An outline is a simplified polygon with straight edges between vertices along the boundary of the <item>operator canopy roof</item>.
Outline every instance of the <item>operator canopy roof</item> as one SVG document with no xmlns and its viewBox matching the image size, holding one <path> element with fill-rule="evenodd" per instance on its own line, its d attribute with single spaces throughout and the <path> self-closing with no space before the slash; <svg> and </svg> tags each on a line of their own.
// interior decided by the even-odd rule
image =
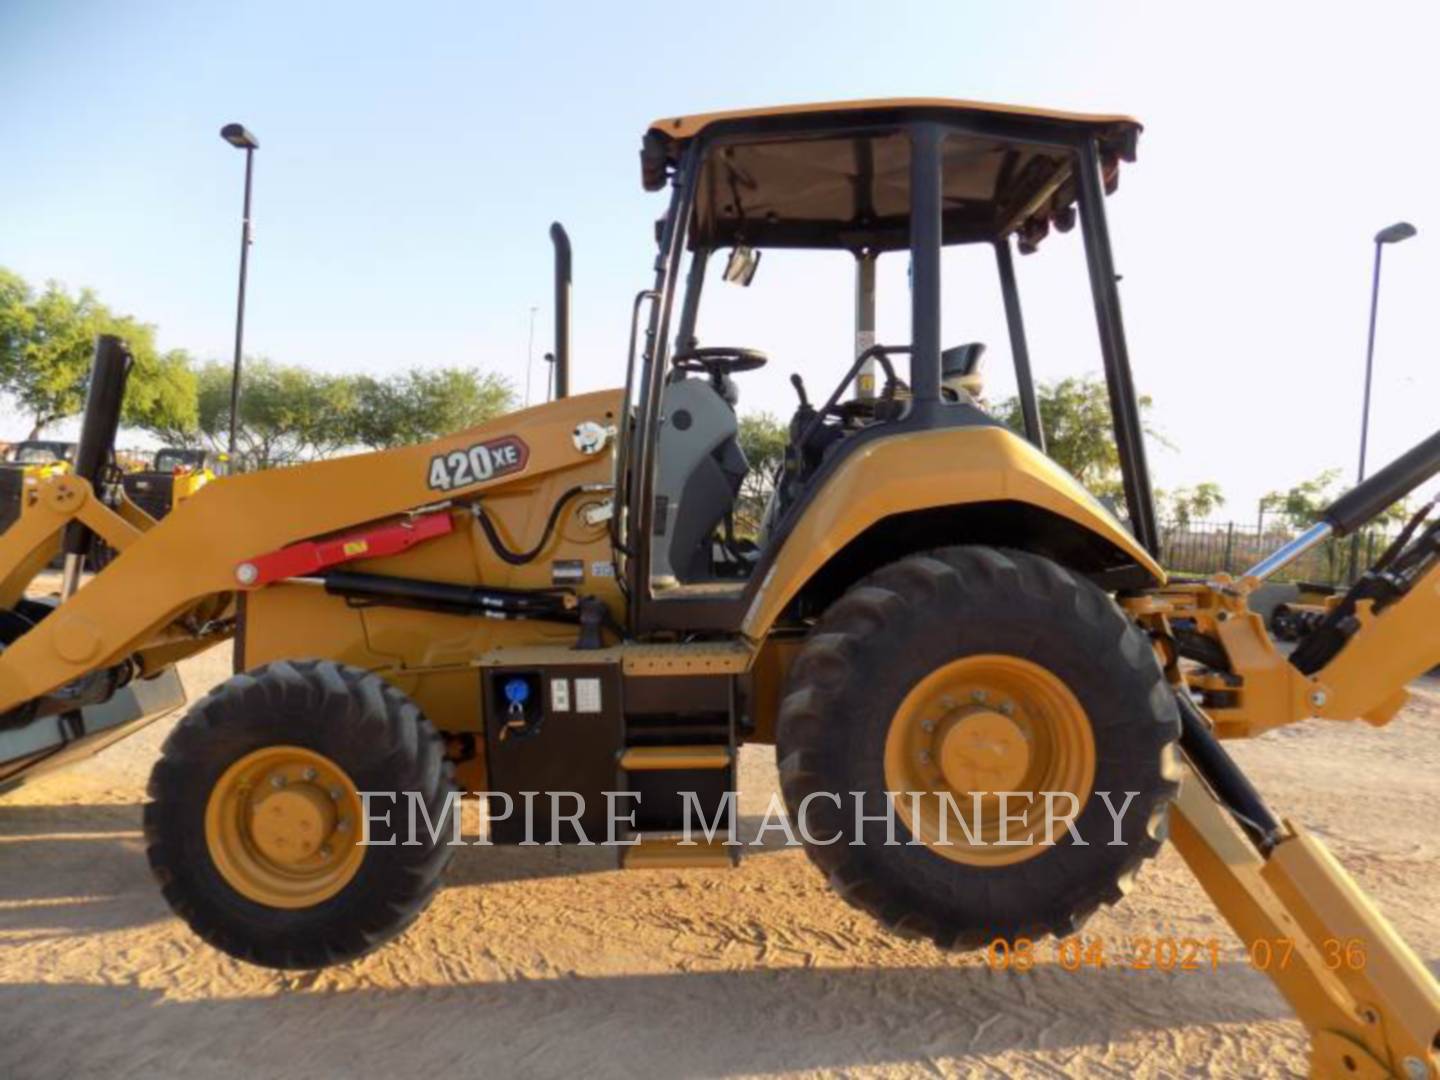
<svg viewBox="0 0 1440 1080">
<path fill-rule="evenodd" d="M 1064 232 L 1074 224 L 1076 195 L 1071 147 L 1088 136 L 1098 140 L 1107 193 L 1116 189 L 1119 160 L 1133 161 L 1141 125 L 1130 117 L 1078 114 L 941 99 L 897 99 L 816 104 L 704 114 L 655 121 L 645 135 L 642 163 L 645 186 L 652 191 L 664 186 L 667 167 L 678 164 L 686 147 L 698 138 L 711 142 L 699 179 L 689 246 L 715 248 L 740 243 L 756 247 L 900 249 L 909 244 L 909 142 L 897 125 L 931 119 L 955 128 L 943 140 L 943 237 L 946 244 L 996 240 L 1018 233 L 1022 252 L 1032 250 L 1053 224 Z"/>
</svg>

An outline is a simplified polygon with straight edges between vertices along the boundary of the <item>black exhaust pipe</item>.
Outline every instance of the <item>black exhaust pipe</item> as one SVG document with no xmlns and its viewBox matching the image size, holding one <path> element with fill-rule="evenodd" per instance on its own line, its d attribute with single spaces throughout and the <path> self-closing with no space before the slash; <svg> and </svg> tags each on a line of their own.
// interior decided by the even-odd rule
<svg viewBox="0 0 1440 1080">
<path fill-rule="evenodd" d="M 568 396 L 570 345 L 570 306 L 572 279 L 572 254 L 570 240 L 562 224 L 555 222 L 550 226 L 550 235 L 555 251 L 554 277 L 555 295 L 555 341 L 553 354 L 554 374 L 554 399 L 558 400 Z"/>
<path fill-rule="evenodd" d="M 97 336 L 81 430 L 75 457 L 74 473 L 89 482 L 97 498 L 102 492 L 102 482 L 112 460 L 127 380 L 134 359 L 125 343 L 114 335 L 102 334 Z M 79 574 L 94 539 L 92 531 L 77 521 L 68 524 L 64 542 L 65 574 L 62 596 L 69 596 L 78 585 Z"/>
</svg>

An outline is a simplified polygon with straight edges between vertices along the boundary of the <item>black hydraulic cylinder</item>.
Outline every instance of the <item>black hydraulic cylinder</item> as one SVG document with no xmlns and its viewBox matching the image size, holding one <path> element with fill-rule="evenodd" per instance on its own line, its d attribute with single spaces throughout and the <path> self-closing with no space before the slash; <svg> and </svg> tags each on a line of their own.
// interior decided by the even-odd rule
<svg viewBox="0 0 1440 1080">
<path fill-rule="evenodd" d="M 374 604 L 411 607 L 462 615 L 478 615 L 499 618 L 525 618 L 574 623 L 580 618 L 574 604 L 567 605 L 568 595 L 562 592 L 474 586 L 352 571 L 330 571 L 324 575 L 325 590 L 331 594 Z"/>
<path fill-rule="evenodd" d="M 572 250 L 568 235 L 562 224 L 555 222 L 550 226 L 550 236 L 555 249 L 554 282 L 555 332 L 554 355 L 554 398 L 558 400 L 568 396 L 570 349 L 570 314 L 572 279 Z"/>
<path fill-rule="evenodd" d="M 1182 724 L 1180 745 L 1195 770 L 1232 814 L 1236 821 L 1264 855 L 1268 854 L 1282 838 L 1282 827 L 1243 772 L 1215 737 L 1199 708 L 1183 689 L 1176 693 Z"/>
<path fill-rule="evenodd" d="M 1331 525 L 1336 535 L 1343 536 L 1357 529 L 1425 482 L 1440 471 L 1440 430 L 1423 441 L 1338 499 L 1323 512 L 1322 519 Z"/>
<path fill-rule="evenodd" d="M 133 358 L 124 342 L 114 335 L 102 334 L 97 337 L 81 430 L 75 457 L 75 474 L 86 480 L 98 494 L 106 468 L 112 459 L 126 384 Z M 66 532 L 64 553 L 77 555 L 85 553 L 91 537 L 90 531 L 78 522 L 72 522 Z"/>
</svg>

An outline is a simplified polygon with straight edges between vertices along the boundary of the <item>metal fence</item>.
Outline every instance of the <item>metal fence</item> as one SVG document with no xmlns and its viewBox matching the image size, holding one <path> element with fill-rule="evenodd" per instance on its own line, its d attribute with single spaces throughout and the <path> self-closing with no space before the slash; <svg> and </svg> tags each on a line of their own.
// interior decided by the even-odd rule
<svg viewBox="0 0 1440 1080">
<path fill-rule="evenodd" d="M 1216 572 L 1241 573 L 1295 537 L 1301 531 L 1283 522 L 1267 523 L 1259 527 L 1254 523 L 1190 521 L 1161 524 L 1161 564 L 1171 573 L 1182 576 L 1211 574 Z M 1313 549 L 1275 575 L 1275 580 L 1312 582 L 1329 585 L 1344 585 L 1350 581 L 1353 540 L 1347 537 L 1328 541 Z M 1378 530 L 1366 530 L 1360 537 L 1358 551 L 1360 569 L 1368 568 L 1385 550 L 1392 537 Z"/>
</svg>

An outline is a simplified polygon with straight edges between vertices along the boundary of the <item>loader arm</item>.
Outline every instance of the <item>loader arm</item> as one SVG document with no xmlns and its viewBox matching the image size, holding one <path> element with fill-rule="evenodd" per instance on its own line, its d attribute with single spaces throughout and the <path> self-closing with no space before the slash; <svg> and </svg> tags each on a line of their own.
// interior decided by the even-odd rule
<svg viewBox="0 0 1440 1080">
<path fill-rule="evenodd" d="M 0 716 L 157 643 L 176 620 L 197 606 L 252 587 L 237 570 L 250 559 L 297 542 L 439 503 L 474 498 L 498 488 L 529 484 L 549 474 L 583 465 L 595 472 L 605 456 L 579 449 L 571 434 L 583 420 L 609 427 L 619 407 L 619 394 L 612 391 L 577 396 L 520 412 L 429 443 L 227 478 L 205 486 L 161 521 L 143 531 L 96 499 L 88 483 L 74 475 L 50 477 L 40 485 L 36 506 L 0 538 L 0 593 L 17 595 L 55 550 L 67 523 L 78 518 L 120 552 L 119 557 L 34 628 L 0 652 Z M 168 640 L 166 659 L 184 655 Z M 215 643 L 212 637 L 196 640 L 197 649 Z"/>
</svg>

